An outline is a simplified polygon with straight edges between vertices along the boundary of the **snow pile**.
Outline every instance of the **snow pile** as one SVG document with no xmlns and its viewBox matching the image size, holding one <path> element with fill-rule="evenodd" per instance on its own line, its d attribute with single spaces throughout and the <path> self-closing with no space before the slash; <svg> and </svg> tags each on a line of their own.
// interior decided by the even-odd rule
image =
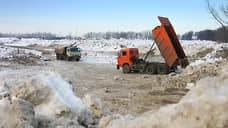
<svg viewBox="0 0 228 128">
<path fill-rule="evenodd" d="M 110 115 L 111 113 L 109 109 L 105 106 L 101 100 L 102 99 L 99 99 L 97 95 L 93 94 L 88 94 L 84 96 L 83 101 L 88 107 L 90 113 L 92 114 L 93 118 L 94 120 L 95 118 L 95 123 L 99 123 L 99 119 L 103 117 L 104 116 Z"/>
<path fill-rule="evenodd" d="M 91 63 L 116 63 L 117 61 L 117 53 L 109 52 L 101 52 L 87 51 L 83 51 L 82 54 L 82 59 L 81 57 L 80 61 Z"/>
<path fill-rule="evenodd" d="M 185 40 L 181 40 L 180 42 L 183 48 L 186 55 L 189 56 L 193 56 L 197 54 L 199 52 L 204 50 L 208 48 L 212 48 L 216 49 L 221 46 L 216 42 L 212 41 L 208 41 L 192 40 L 191 41 Z"/>
<path fill-rule="evenodd" d="M 35 66 L 33 65 L 43 64 L 40 61 L 42 54 L 43 53 L 35 50 L 23 49 L 19 48 L 5 47 L 0 47 L 0 60 L 2 60 L 6 62 L 8 62 L 26 65 L 32 65 Z"/>
<path fill-rule="evenodd" d="M 193 87 L 181 101 L 177 104 L 165 106 L 161 108 L 157 111 L 152 111 L 144 113 L 143 115 L 134 119 L 126 119 L 124 120 L 120 119 L 116 119 L 112 117 L 104 117 L 100 122 L 100 128 L 136 128 L 134 127 L 141 128 L 178 128 L 176 127 L 183 128 L 191 128 L 195 127 L 199 128 L 206 127 L 217 128 L 228 127 L 228 85 L 227 87 L 228 80 L 228 74 L 223 72 L 219 77 L 209 77 L 201 80 L 196 83 L 196 87 Z M 228 66 L 226 65 L 220 68 L 228 70 Z"/>
<path fill-rule="evenodd" d="M 37 124 L 36 120 L 35 119 L 35 113 L 32 104 L 26 101 L 20 99 L 14 98 L 12 100 L 8 100 L 6 99 L 0 100 L 0 127 L 5 128 L 36 128 Z"/>
<path fill-rule="evenodd" d="M 0 47 L 0 58 L 11 58 L 17 56 L 29 56 L 31 55 L 40 57 L 41 55 L 42 57 L 42 52 L 36 51 L 37 50 L 22 49 L 18 48 L 4 47 Z"/>
<path fill-rule="evenodd" d="M 9 128 L 23 127 L 36 127 L 37 125 L 37 123 L 35 119 L 35 113 L 32 104 L 24 100 L 19 99 L 14 97 L 10 97 L 10 93 L 9 86 L 8 86 L 4 83 L 5 84 L 0 84 L 0 123 L 0 127 L 5 127 Z"/>
<path fill-rule="evenodd" d="M 0 44 L 8 44 L 15 43 L 20 40 L 17 38 L 0 38 Z"/>
<path fill-rule="evenodd" d="M 195 83 L 201 79 L 207 77 L 213 77 L 218 75 L 219 74 L 220 74 L 219 70 L 218 63 L 209 64 L 204 62 L 204 63 L 192 66 L 192 65 L 187 66 L 183 71 L 181 74 L 170 73 L 172 74 L 168 75 L 171 77 L 167 77 L 160 79 L 158 80 L 160 81 L 155 81 L 159 83 L 160 83 L 162 87 L 167 88 L 179 88 L 177 89 L 184 88 L 182 89 L 186 88 L 187 84 L 194 83 Z"/>
<path fill-rule="evenodd" d="M 54 97 L 59 99 L 50 98 L 50 104 L 49 102 L 50 107 L 48 111 L 55 111 L 60 114 L 61 113 L 61 109 L 59 112 L 57 108 L 58 108 L 58 102 L 56 102 L 56 100 L 60 100 L 65 106 L 63 107 L 66 107 L 70 109 L 72 111 L 76 113 L 79 117 L 81 121 L 86 121 L 90 123 L 92 122 L 92 119 L 88 113 L 88 111 L 87 107 L 82 101 L 79 97 L 76 96 L 72 90 L 72 85 L 65 81 L 58 73 L 52 72 L 47 72 L 40 75 L 41 81 L 44 85 L 46 85 L 50 87 L 54 93 Z M 46 111 L 46 109 L 48 108 L 44 107 L 44 111 Z M 42 111 L 42 108 L 41 110 L 38 111 Z"/>
<path fill-rule="evenodd" d="M 14 39 L 13 37 L 11 41 L 9 37 L 8 40 L 3 41 L 2 42 L 0 37 L 0 42 L 4 43 L 5 45 L 18 46 L 32 46 L 36 45 L 43 46 L 47 46 L 51 44 L 52 42 L 53 41 L 39 39 L 37 38 L 27 38 L 17 39 L 18 38 Z"/>
<path fill-rule="evenodd" d="M 220 52 L 223 51 L 227 52 L 228 48 L 228 44 L 219 44 L 219 46 L 218 44 L 216 48 L 215 46 L 213 51 L 209 53 L 205 56 L 202 58 L 198 59 L 194 62 L 189 65 L 195 66 L 193 65 L 198 65 L 206 62 L 207 63 L 213 63 L 222 61 L 227 59 L 228 57 L 227 53 L 224 53 L 220 55 L 219 51 Z"/>
<path fill-rule="evenodd" d="M 69 123 L 73 120 L 78 122 L 72 123 L 76 125 L 82 124 L 86 126 L 87 126 L 93 123 L 93 119 L 89 112 L 87 107 L 82 101 L 79 97 L 76 96 L 72 90 L 72 85 L 65 81 L 58 73 L 52 72 L 43 72 L 39 75 L 33 77 L 39 77 L 29 80 L 25 81 L 25 82 L 18 85 L 12 87 L 12 96 L 28 101 L 34 106 L 34 109 L 36 114 L 36 118 L 41 125 L 45 127 L 56 127 L 56 126 L 61 124 L 68 127 L 70 125 Z M 67 124 L 65 120 L 70 120 Z M 51 125 L 48 121 L 52 122 Z"/>
<path fill-rule="evenodd" d="M 86 50 L 93 51 L 117 51 L 123 48 L 129 48 L 141 46 L 151 46 L 153 41 L 151 40 L 132 40 L 118 39 L 120 40 L 114 39 L 110 39 L 112 40 L 85 40 L 81 41 L 79 47 L 81 47 Z"/>
</svg>

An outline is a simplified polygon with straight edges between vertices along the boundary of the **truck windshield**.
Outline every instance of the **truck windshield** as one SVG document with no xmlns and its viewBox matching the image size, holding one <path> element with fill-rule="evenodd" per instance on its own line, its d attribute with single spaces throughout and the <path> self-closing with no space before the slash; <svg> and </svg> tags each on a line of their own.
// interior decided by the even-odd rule
<svg viewBox="0 0 228 128">
<path fill-rule="evenodd" d="M 70 48 L 70 51 L 73 52 L 79 52 L 81 50 L 78 48 Z"/>
</svg>

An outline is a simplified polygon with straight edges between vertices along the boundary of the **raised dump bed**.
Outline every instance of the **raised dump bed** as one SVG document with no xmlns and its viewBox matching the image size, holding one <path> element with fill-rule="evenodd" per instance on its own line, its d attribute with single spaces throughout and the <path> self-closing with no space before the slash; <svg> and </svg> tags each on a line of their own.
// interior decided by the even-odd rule
<svg viewBox="0 0 228 128">
<path fill-rule="evenodd" d="M 181 45 L 175 32 L 168 18 L 162 17 L 158 17 L 161 23 L 161 26 L 157 26 L 156 28 L 152 30 L 154 36 L 154 40 L 158 47 L 165 61 L 171 69 L 172 68 L 177 68 L 178 64 L 179 65 L 183 68 L 185 68 L 189 63 Z"/>
</svg>

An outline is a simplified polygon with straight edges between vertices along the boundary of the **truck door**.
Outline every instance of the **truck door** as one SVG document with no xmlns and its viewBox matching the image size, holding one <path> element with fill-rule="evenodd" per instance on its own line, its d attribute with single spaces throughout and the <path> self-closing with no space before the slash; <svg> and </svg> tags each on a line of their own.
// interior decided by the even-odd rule
<svg viewBox="0 0 228 128">
<path fill-rule="evenodd" d="M 118 60 L 118 64 L 122 67 L 124 63 L 128 63 L 127 51 L 122 51 L 119 53 Z"/>
</svg>

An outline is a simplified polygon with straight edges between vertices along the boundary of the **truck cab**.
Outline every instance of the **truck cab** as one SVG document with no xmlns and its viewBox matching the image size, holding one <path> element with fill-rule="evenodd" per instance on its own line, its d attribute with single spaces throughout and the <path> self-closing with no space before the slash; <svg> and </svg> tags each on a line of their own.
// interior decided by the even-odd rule
<svg viewBox="0 0 228 128">
<path fill-rule="evenodd" d="M 121 49 L 119 53 L 118 52 L 118 56 L 117 60 L 118 60 L 117 68 L 122 67 L 125 65 L 128 65 L 130 69 L 131 67 L 132 69 L 132 67 L 134 63 L 133 64 L 134 59 L 139 59 L 139 53 L 137 48 L 127 48 L 125 49 Z"/>
<path fill-rule="evenodd" d="M 80 48 L 76 47 L 67 47 L 66 49 L 66 53 L 68 57 L 76 58 L 77 61 L 79 61 L 77 59 L 80 59 L 81 55 Z"/>
<path fill-rule="evenodd" d="M 149 74 L 153 74 L 157 73 L 166 74 L 169 72 L 168 67 L 165 63 L 151 62 L 147 62 L 144 60 L 139 58 L 139 53 L 138 48 L 128 48 L 124 49 L 121 49 L 118 55 L 117 62 L 118 60 L 117 68 L 118 70 L 121 66 L 123 73 L 128 73 L 132 71 L 137 72 L 142 71 L 140 72 L 145 72 Z"/>
<path fill-rule="evenodd" d="M 118 56 L 117 61 L 118 61 L 117 68 L 118 70 L 121 66 L 122 68 L 123 73 L 128 73 L 132 71 L 138 72 L 139 71 L 144 71 L 145 69 L 145 67 L 147 64 L 148 63 L 143 60 L 139 58 L 139 53 L 138 48 L 127 48 L 125 49 L 121 49 L 119 53 L 118 52 Z"/>
</svg>

